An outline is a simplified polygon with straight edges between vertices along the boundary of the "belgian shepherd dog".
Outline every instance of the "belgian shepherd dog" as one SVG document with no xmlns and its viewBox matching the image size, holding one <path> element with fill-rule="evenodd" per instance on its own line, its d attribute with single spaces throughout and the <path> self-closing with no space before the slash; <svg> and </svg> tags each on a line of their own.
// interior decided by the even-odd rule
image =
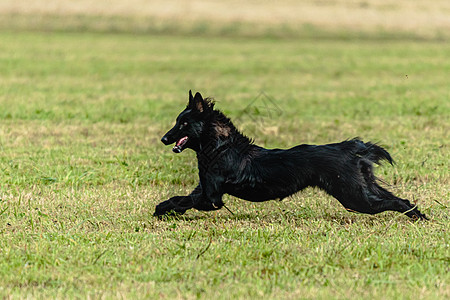
<svg viewBox="0 0 450 300">
<path fill-rule="evenodd" d="M 165 145 L 175 144 L 172 150 L 177 154 L 188 148 L 194 150 L 197 156 L 199 173 L 199 184 L 188 196 L 175 196 L 161 203 L 156 206 L 154 216 L 161 216 L 171 214 L 182 214 L 192 208 L 203 211 L 220 210 L 224 205 L 222 197 L 225 193 L 248 201 L 259 202 L 275 199 L 281 200 L 307 187 L 318 187 L 337 199 L 348 211 L 373 214 L 389 210 L 403 213 L 414 220 L 428 218 L 407 200 L 394 196 L 391 192 L 380 186 L 373 172 L 373 165 L 385 160 L 393 165 L 393 160 L 388 152 L 377 144 L 362 141 L 356 138 L 338 143 L 322 145 L 299 145 L 289 149 L 268 149 L 255 145 L 253 141 L 238 131 L 231 121 L 219 110 L 214 109 L 214 102 L 208 98 L 203 98 L 199 92 L 193 96 L 190 90 L 188 106 L 177 117 L 175 126 L 164 135 L 161 140 Z"/>
</svg>

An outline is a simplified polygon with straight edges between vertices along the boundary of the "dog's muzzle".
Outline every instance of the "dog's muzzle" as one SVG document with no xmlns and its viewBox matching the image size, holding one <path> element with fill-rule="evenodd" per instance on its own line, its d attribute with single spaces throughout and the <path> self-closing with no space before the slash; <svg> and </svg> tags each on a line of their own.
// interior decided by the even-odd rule
<svg viewBox="0 0 450 300">
<path fill-rule="evenodd" d="M 183 151 L 188 140 L 188 138 L 189 137 L 185 136 L 176 141 L 176 142 L 172 150 L 175 153 L 180 153 Z M 174 141 L 173 140 L 168 138 L 167 135 L 166 135 L 161 138 L 161 142 L 167 145 L 174 143 Z"/>
</svg>

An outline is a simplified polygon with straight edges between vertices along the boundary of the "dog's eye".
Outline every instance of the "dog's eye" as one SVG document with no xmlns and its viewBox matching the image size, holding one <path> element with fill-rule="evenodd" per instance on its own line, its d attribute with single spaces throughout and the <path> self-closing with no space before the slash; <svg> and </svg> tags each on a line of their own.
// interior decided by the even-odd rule
<svg viewBox="0 0 450 300">
<path fill-rule="evenodd" d="M 187 126 L 188 124 L 189 123 L 185 122 L 180 125 L 180 129 Z"/>
</svg>

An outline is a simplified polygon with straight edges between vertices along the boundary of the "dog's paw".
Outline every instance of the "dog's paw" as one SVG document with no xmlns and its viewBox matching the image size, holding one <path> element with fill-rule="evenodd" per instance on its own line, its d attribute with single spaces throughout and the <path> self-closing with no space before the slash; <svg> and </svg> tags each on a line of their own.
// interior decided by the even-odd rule
<svg viewBox="0 0 450 300">
<path fill-rule="evenodd" d="M 173 216 L 185 214 L 186 210 L 175 203 L 177 202 L 172 198 L 163 202 L 162 202 L 155 207 L 155 211 L 153 215 L 153 216 L 157 217 L 168 216 Z"/>
<path fill-rule="evenodd" d="M 426 221 L 430 219 L 424 214 L 419 211 L 420 210 L 415 209 L 410 216 L 410 218 L 414 221 L 421 221 L 419 220 Z"/>
</svg>

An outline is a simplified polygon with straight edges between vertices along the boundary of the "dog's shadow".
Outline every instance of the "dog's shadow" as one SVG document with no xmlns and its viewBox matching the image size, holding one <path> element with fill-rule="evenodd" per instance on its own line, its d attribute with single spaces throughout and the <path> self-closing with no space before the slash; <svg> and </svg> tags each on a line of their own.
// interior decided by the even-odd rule
<svg viewBox="0 0 450 300">
<path fill-rule="evenodd" d="M 166 216 L 160 217 L 158 221 L 169 222 L 175 221 L 180 222 L 218 222 L 242 222 L 260 224 L 262 219 L 266 222 L 272 223 L 297 222 L 308 222 L 312 221 L 327 222 L 331 222 L 336 224 L 347 225 L 357 223 L 364 223 L 371 224 L 375 222 L 380 222 L 380 219 L 373 216 L 357 213 L 351 215 L 347 215 L 339 213 L 323 213 L 318 215 L 309 213 L 309 209 L 304 212 L 294 211 L 282 211 L 275 213 L 263 214 L 265 213 L 258 213 L 240 212 L 231 214 L 221 213 L 216 213 L 216 214 L 196 212 L 195 214 L 190 214 Z"/>
</svg>

